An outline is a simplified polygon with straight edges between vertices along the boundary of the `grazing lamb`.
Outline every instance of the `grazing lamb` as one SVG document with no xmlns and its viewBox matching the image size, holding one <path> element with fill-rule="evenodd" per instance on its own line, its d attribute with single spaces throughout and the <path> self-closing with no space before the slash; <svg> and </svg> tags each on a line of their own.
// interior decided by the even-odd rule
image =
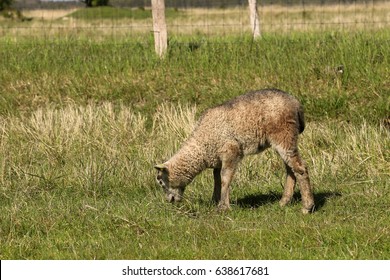
<svg viewBox="0 0 390 280">
<path fill-rule="evenodd" d="M 283 206 L 290 202 L 293 194 L 294 185 L 298 180 L 303 204 L 302 213 L 308 213 L 314 210 L 314 199 L 307 169 L 299 154 L 297 146 L 298 135 L 304 131 L 304 118 L 302 105 L 294 97 L 280 90 L 274 89 L 266 89 L 239 96 L 223 104 L 207 110 L 201 116 L 189 138 L 175 155 L 166 162 L 155 166 L 157 170 L 157 182 L 163 187 L 168 201 L 172 202 L 181 200 L 186 186 L 202 171 L 207 168 L 213 168 L 214 180 L 213 200 L 218 204 L 219 209 L 224 210 L 230 208 L 229 201 L 229 187 L 240 160 L 246 155 L 259 153 L 270 147 L 276 150 L 284 161 L 287 174 L 283 195 L 279 204 Z"/>
</svg>

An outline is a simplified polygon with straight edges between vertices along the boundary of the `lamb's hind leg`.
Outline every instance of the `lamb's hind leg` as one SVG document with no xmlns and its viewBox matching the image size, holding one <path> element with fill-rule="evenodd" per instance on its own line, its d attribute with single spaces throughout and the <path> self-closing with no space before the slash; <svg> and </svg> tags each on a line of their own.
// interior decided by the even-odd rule
<svg viewBox="0 0 390 280">
<path fill-rule="evenodd" d="M 292 157 L 290 161 L 291 163 L 290 167 L 291 167 L 297 180 L 300 187 L 300 190 L 303 207 L 301 211 L 305 214 L 312 212 L 314 209 L 314 198 L 311 185 L 310 182 L 308 171 L 305 165 L 302 161 L 299 155 L 297 154 L 296 156 Z"/>
<path fill-rule="evenodd" d="M 295 184 L 296 182 L 296 178 L 291 168 L 286 164 L 285 163 L 286 173 L 287 173 L 286 178 L 283 195 L 279 203 L 282 207 L 286 205 L 291 201 L 294 191 Z"/>
<path fill-rule="evenodd" d="M 300 156 L 296 147 L 293 147 L 289 149 L 285 149 L 280 146 L 274 147 L 278 152 L 284 161 L 286 165 L 290 168 L 299 185 L 303 207 L 302 212 L 306 214 L 312 212 L 314 208 L 314 199 L 311 186 L 307 169 Z M 286 197 L 284 193 L 282 198 L 281 205 L 284 198 L 290 198 L 290 191 L 293 180 L 293 177 L 291 175 L 287 175 L 285 194 L 287 192 Z"/>
</svg>

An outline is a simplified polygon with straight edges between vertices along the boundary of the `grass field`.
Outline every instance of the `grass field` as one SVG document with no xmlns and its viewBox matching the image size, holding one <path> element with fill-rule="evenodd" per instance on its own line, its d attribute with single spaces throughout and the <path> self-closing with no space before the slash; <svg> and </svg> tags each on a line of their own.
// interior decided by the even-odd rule
<svg viewBox="0 0 390 280">
<path fill-rule="evenodd" d="M 160 60 L 154 55 L 152 39 L 120 38 L 113 42 L 103 36 L 96 40 L 79 37 L 54 37 L 49 40 L 43 33 L 32 37 L 5 35 L 0 40 L 0 259 L 390 259 L 390 132 L 387 125 L 390 114 L 390 31 L 383 27 L 368 30 L 294 32 L 290 34 L 266 33 L 260 41 L 253 42 L 248 34 L 206 38 L 200 36 L 172 36 L 166 59 Z M 244 160 L 233 182 L 232 211 L 219 214 L 211 202 L 213 172 L 205 171 L 187 188 L 185 201 L 176 205 L 166 203 L 162 191 L 155 183 L 153 165 L 171 156 L 190 132 L 199 113 L 205 109 L 246 91 L 268 87 L 276 87 L 293 93 L 305 106 L 307 125 L 300 142 L 301 153 L 308 166 L 315 190 L 316 212 L 305 216 L 300 213 L 300 196 L 297 192 L 291 205 L 282 209 L 278 206 L 285 174 L 282 161 L 271 150 Z"/>
</svg>

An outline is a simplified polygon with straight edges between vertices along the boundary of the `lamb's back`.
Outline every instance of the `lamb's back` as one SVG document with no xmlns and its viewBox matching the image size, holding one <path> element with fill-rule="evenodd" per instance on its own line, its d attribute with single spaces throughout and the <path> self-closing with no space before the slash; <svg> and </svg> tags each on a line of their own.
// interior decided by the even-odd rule
<svg viewBox="0 0 390 280">
<path fill-rule="evenodd" d="M 223 146 L 228 140 L 238 141 L 242 146 L 245 153 L 254 153 L 261 149 L 263 145 L 267 145 L 267 137 L 271 134 L 279 131 L 285 129 L 286 125 L 296 124 L 299 131 L 299 114 L 302 110 L 300 103 L 292 96 L 280 90 L 261 90 L 242 95 L 222 104 L 207 110 L 203 113 L 198 122 L 193 134 L 198 140 L 202 141 L 212 149 L 217 150 Z"/>
</svg>

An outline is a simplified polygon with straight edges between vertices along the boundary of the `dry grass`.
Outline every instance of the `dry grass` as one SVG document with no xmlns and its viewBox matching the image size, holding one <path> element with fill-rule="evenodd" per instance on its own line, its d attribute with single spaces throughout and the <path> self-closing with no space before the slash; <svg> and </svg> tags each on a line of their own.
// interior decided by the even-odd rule
<svg viewBox="0 0 390 280">
<path fill-rule="evenodd" d="M 6 186 L 13 180 L 9 177 L 13 170 L 22 170 L 27 174 L 38 174 L 34 170 L 46 165 L 55 165 L 61 162 L 75 162 L 77 157 L 88 165 L 95 163 L 89 162 L 95 148 L 109 162 L 120 159 L 122 165 L 131 170 L 126 159 L 130 149 L 142 158 L 135 158 L 132 162 L 141 161 L 152 164 L 160 159 L 171 155 L 188 136 L 194 127 L 196 111 L 196 107 L 162 105 L 156 112 L 153 118 L 153 128 L 148 132 L 145 118 L 138 114 L 133 114 L 126 106 L 115 109 L 112 104 L 106 103 L 100 106 L 92 105 L 84 107 L 70 104 L 60 110 L 49 107 L 37 109 L 29 118 L 0 117 L 0 135 L 1 139 L 0 182 Z M 375 182 L 377 178 L 390 177 L 390 156 L 388 152 L 390 145 L 388 129 L 383 126 L 375 127 L 364 122 L 359 126 L 333 121 L 309 123 L 301 139 L 300 145 L 303 156 L 310 165 L 314 181 L 318 184 L 330 178 L 335 178 L 342 172 L 352 175 L 341 180 L 350 183 L 361 180 Z M 270 158 L 253 157 L 246 163 L 257 170 L 273 168 L 273 160 L 279 160 L 269 153 Z M 78 178 L 77 173 L 83 171 L 74 169 L 71 173 Z M 142 174 L 150 174 L 150 170 L 137 170 Z M 35 162 L 38 158 L 42 163 Z"/>
<path fill-rule="evenodd" d="M 35 20 L 46 21 L 50 21 L 57 20 L 63 18 L 72 13 L 76 11 L 78 9 L 39 9 L 35 10 L 23 10 L 23 15 L 27 17 L 31 17 L 35 19 Z"/>
<path fill-rule="evenodd" d="M 92 105 L 84 107 L 69 105 L 60 109 L 56 109 L 49 107 L 36 110 L 28 119 L 11 118 L 7 119 L 2 118 L 0 122 L 1 140 L 0 182 L 5 186 L 11 184 L 13 180 L 9 176 L 16 171 L 20 179 L 27 179 L 28 175 L 46 178 L 54 176 L 51 172 L 64 173 L 60 169 L 66 170 L 67 174 L 72 182 L 78 178 L 83 178 L 84 170 L 80 169 L 80 164 L 92 167 L 97 163 L 92 161 L 97 154 L 104 154 L 103 162 L 109 163 L 120 156 L 121 150 L 140 140 L 145 131 L 145 118 L 139 115 L 134 114 L 124 107 L 116 113 L 112 105 L 108 103 L 98 107 Z M 123 168 L 131 168 L 123 153 Z M 24 145 L 20 151 L 9 149 L 14 145 Z M 61 168 L 57 170 L 51 169 L 51 167 Z M 41 160 L 41 164 L 33 164 Z"/>
</svg>

